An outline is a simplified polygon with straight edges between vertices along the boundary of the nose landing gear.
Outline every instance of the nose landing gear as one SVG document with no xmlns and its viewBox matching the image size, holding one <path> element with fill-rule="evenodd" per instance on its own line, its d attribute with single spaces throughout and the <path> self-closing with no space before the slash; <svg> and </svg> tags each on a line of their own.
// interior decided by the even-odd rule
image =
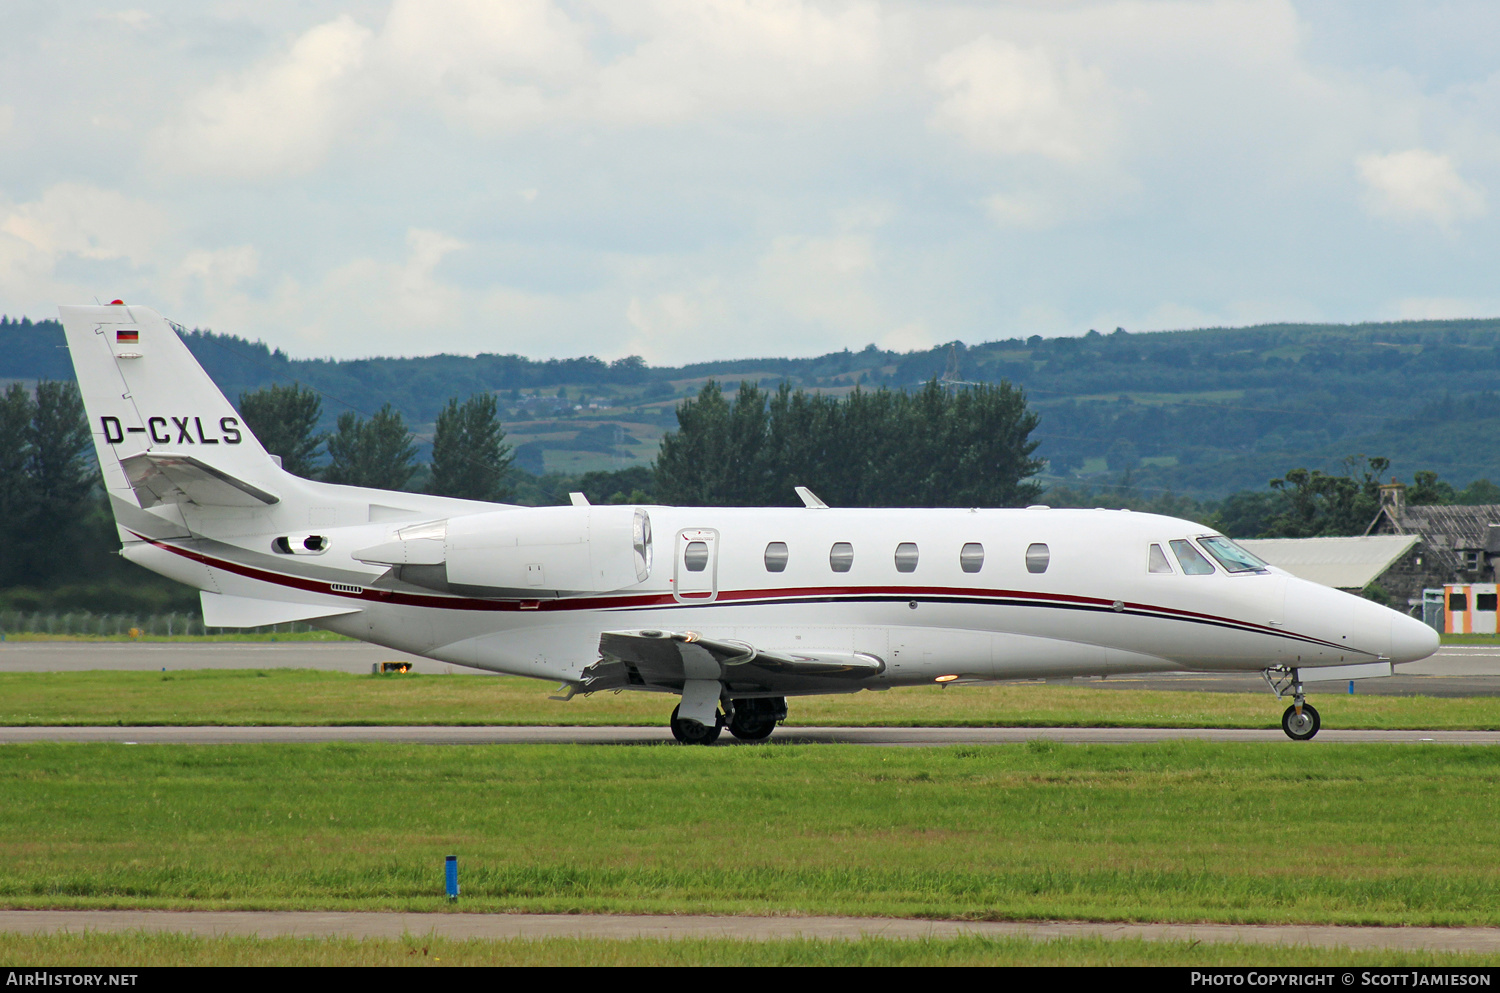
<svg viewBox="0 0 1500 993">
<path fill-rule="evenodd" d="M 1309 740 L 1317 734 L 1321 725 L 1320 715 L 1313 706 L 1305 702 L 1304 687 L 1297 669 L 1286 670 L 1278 666 L 1264 670 L 1263 676 L 1279 701 L 1289 687 L 1293 695 L 1293 704 L 1288 707 L 1282 717 L 1282 729 L 1291 739 L 1300 741 Z"/>
<path fill-rule="evenodd" d="M 1320 728 L 1320 716 L 1317 710 L 1309 704 L 1302 703 L 1289 706 L 1284 713 L 1282 719 L 1282 726 L 1285 733 L 1294 740 L 1308 740 L 1315 736 Z"/>
</svg>

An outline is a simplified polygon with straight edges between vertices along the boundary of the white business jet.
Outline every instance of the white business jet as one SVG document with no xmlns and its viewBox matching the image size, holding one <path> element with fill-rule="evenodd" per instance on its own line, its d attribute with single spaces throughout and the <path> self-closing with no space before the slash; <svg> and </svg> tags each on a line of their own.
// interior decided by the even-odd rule
<svg viewBox="0 0 1500 993">
<path fill-rule="evenodd" d="M 680 742 L 712 744 L 725 726 L 739 739 L 764 740 L 787 714 L 787 697 L 932 684 L 1156 672 L 1263 672 L 1276 696 L 1292 692 L 1282 727 L 1294 740 L 1314 737 L 1321 719 L 1304 698 L 1304 682 L 1391 675 L 1393 664 L 1423 659 L 1440 644 L 1432 628 L 1372 602 L 1290 576 L 1192 521 L 1122 511 L 1030 509 L 832 509 L 802 489 L 803 509 L 592 506 L 577 495 L 572 506 L 529 508 L 316 482 L 282 471 L 159 313 L 117 302 L 59 308 L 125 558 L 200 590 L 205 625 L 234 628 L 297 621 L 447 663 L 561 682 L 568 693 L 630 689 L 681 696 L 670 726 Z"/>
</svg>

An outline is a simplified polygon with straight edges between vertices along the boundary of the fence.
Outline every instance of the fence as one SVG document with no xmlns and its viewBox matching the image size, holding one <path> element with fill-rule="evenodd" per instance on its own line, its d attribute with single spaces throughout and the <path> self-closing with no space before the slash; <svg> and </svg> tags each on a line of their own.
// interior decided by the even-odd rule
<svg viewBox="0 0 1500 993">
<path fill-rule="evenodd" d="M 98 614 L 87 612 L 48 612 L 0 611 L 0 636 L 23 633 L 120 637 L 131 636 L 134 630 L 146 636 L 204 635 L 226 633 L 300 633 L 318 630 L 310 625 L 298 622 L 248 629 L 206 628 L 200 615 L 193 613 L 175 613 L 151 615 L 111 614 Z"/>
</svg>

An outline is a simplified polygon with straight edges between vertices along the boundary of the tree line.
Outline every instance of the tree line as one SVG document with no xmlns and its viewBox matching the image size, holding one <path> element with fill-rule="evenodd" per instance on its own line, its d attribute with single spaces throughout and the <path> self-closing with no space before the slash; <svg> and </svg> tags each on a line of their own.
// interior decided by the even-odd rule
<svg viewBox="0 0 1500 993">
<path fill-rule="evenodd" d="M 86 541 L 86 530 L 78 525 L 87 515 L 87 500 L 96 483 L 88 428 L 76 382 L 42 381 L 33 394 L 20 384 L 12 383 L 0 398 L 0 586 L 38 578 L 44 583 L 75 567 Z"/>
<path fill-rule="evenodd" d="M 1384 457 L 1350 456 L 1339 473 L 1292 468 L 1260 490 L 1245 490 L 1213 503 L 1134 489 L 1128 469 L 1118 485 L 1102 488 L 1043 487 L 1036 477 L 1044 465 L 1032 436 L 1039 422 L 1023 391 L 1006 383 L 949 389 L 934 380 L 916 392 L 856 389 L 843 399 L 787 387 L 768 392 L 747 381 L 731 396 L 713 380 L 677 408 L 678 429 L 665 437 L 654 466 L 570 476 L 529 474 L 515 467 L 492 393 L 449 399 L 440 410 L 424 490 L 443 495 L 489 501 L 512 499 L 533 505 L 566 503 L 568 491 L 583 491 L 594 503 L 651 503 L 716 506 L 796 506 L 795 486 L 807 486 L 832 506 L 999 507 L 1045 502 L 1053 506 L 1126 506 L 1200 521 L 1233 537 L 1301 537 L 1363 533 L 1379 510 L 1379 487 L 1392 462 Z M 83 408 L 74 382 L 41 381 L 32 392 L 14 383 L 0 395 L 0 589 L 23 585 L 64 590 L 48 603 L 65 609 L 122 610 L 145 603 L 189 610 L 192 592 L 141 573 L 112 554 L 119 544 L 94 462 Z M 240 395 L 244 422 L 289 471 L 308 478 L 383 489 L 402 489 L 417 481 L 416 445 L 399 411 L 388 404 L 368 418 L 345 412 L 334 431 L 320 433 L 321 399 L 305 385 L 277 385 Z M 1482 478 L 1459 491 L 1430 471 L 1419 471 L 1407 491 L 1407 504 L 1500 503 L 1500 487 Z M 14 590 L 0 595 L 0 605 L 14 605 Z"/>
<path fill-rule="evenodd" d="M 1078 476 L 1110 486 L 1126 470 L 1138 484 L 1221 499 L 1236 490 L 1256 490 L 1297 463 L 1335 475 L 1348 452 L 1373 452 L 1457 479 L 1500 478 L 1500 464 L 1490 440 L 1500 428 L 1495 396 L 1481 391 L 1486 372 L 1500 368 L 1500 319 L 1348 325 L 1283 325 L 1143 333 L 1118 329 L 1072 337 L 1017 337 L 967 346 L 957 341 L 905 355 L 871 347 L 804 358 L 760 358 L 655 368 L 634 357 L 608 362 L 593 358 L 539 361 L 495 355 L 346 360 L 296 359 L 260 343 L 208 331 L 187 332 L 183 340 L 230 397 L 278 382 L 302 382 L 326 396 L 381 397 L 412 423 L 432 423 L 449 397 L 499 391 L 502 413 L 517 419 L 545 408 L 522 402 L 544 394 L 594 392 L 620 408 L 677 396 L 682 379 L 752 380 L 765 391 L 786 380 L 794 389 L 915 388 L 934 377 L 1011 384 L 1026 389 L 1031 408 L 1043 416 L 1035 437 L 1057 481 L 1074 488 Z M 0 318 L 0 380 L 72 377 L 59 324 Z M 539 446 L 529 446 L 521 461 L 540 474 Z M 516 496 L 531 492 L 529 482 L 517 476 Z M 333 432 L 335 417 L 329 414 L 318 427 Z M 635 406 L 643 416 L 670 407 Z M 425 469 L 413 478 L 425 486 Z"/>
<path fill-rule="evenodd" d="M 288 386 L 277 385 L 240 396 L 240 411 L 247 425 L 269 452 L 280 457 L 283 469 L 294 474 L 340 484 L 394 490 L 405 489 L 418 471 L 417 448 L 400 412 L 388 403 L 368 419 L 352 411 L 341 413 L 334 432 L 320 432 L 315 429 L 321 418 L 321 399 L 312 389 L 296 384 Z M 492 393 L 479 393 L 462 402 L 452 397 L 437 415 L 427 491 L 439 495 L 486 501 L 502 501 L 511 497 L 513 453 L 498 417 L 496 399 Z M 320 462 L 321 449 L 326 449 L 326 463 Z"/>
<path fill-rule="evenodd" d="M 666 504 L 716 506 L 777 506 L 797 504 L 794 486 L 807 486 L 833 507 L 904 507 L 1015 506 L 1035 502 L 1043 488 L 1032 479 L 1045 463 L 1033 455 L 1038 443 L 1030 438 L 1038 417 L 1027 409 L 1024 394 L 1007 383 L 969 387 L 953 392 L 933 380 L 917 392 L 856 389 L 843 399 L 782 387 L 768 395 L 753 383 L 742 383 L 732 401 L 713 380 L 678 408 L 679 429 L 664 437 L 655 468 L 656 498 Z"/>
</svg>

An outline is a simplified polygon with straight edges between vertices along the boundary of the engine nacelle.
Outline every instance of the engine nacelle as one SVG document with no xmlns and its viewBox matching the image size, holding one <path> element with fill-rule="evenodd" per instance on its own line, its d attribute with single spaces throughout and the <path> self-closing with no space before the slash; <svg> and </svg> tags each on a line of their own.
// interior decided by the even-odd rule
<svg viewBox="0 0 1500 993">
<path fill-rule="evenodd" d="M 576 596 L 613 591 L 641 583 L 649 576 L 652 557 L 650 518 L 644 508 L 609 506 L 568 506 L 495 511 L 402 528 L 393 540 L 352 553 L 357 560 L 395 566 L 398 579 L 420 586 L 478 596 L 525 599 Z"/>
</svg>

